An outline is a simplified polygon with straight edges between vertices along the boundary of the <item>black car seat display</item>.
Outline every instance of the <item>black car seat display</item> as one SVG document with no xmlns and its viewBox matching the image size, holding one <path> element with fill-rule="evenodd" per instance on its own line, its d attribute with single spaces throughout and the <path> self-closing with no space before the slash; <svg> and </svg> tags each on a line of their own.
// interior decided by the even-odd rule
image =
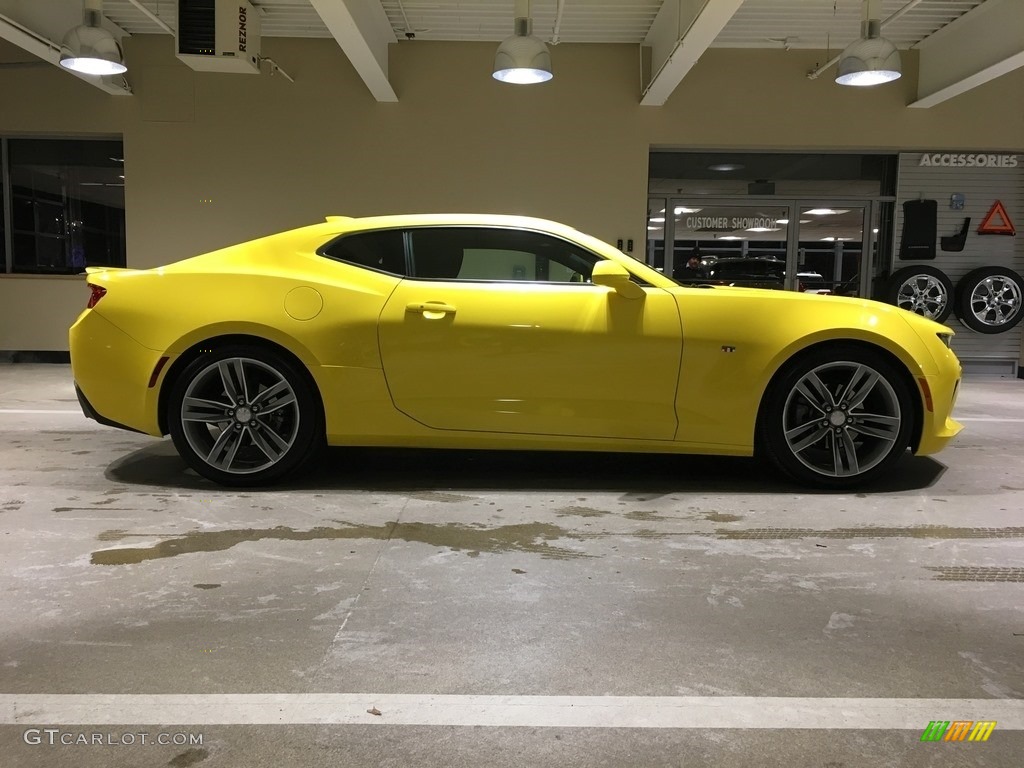
<svg viewBox="0 0 1024 768">
<path fill-rule="evenodd" d="M 932 259 L 936 258 L 936 248 L 937 204 L 935 200 L 911 200 L 903 203 L 903 228 L 899 253 L 900 259 L 907 260 Z"/>
</svg>

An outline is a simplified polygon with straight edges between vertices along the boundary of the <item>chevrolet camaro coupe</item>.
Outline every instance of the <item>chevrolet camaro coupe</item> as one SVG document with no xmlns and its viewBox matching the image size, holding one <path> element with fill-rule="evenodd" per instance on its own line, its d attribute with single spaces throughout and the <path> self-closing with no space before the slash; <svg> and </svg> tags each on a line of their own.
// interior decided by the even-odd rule
<svg viewBox="0 0 1024 768">
<path fill-rule="evenodd" d="M 539 219 L 491 215 L 419 215 L 364 218 L 339 217 L 149 270 L 88 268 L 89 303 L 70 330 L 72 369 L 81 406 L 97 422 L 157 436 L 169 434 L 188 466 L 219 484 L 238 486 L 271 484 L 306 464 L 324 445 L 764 455 L 800 483 L 829 488 L 852 487 L 884 473 L 909 449 L 919 456 L 936 453 L 962 428 L 951 416 L 962 370 L 950 347 L 952 329 L 892 306 L 867 300 L 733 287 L 686 287 L 591 236 Z"/>
</svg>

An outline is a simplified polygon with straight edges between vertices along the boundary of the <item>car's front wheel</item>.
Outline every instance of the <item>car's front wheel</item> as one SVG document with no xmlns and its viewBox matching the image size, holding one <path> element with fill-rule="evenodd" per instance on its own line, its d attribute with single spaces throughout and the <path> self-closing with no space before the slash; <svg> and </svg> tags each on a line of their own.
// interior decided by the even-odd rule
<svg viewBox="0 0 1024 768">
<path fill-rule="evenodd" d="M 906 451 L 911 439 L 915 416 L 911 394 L 903 376 L 884 355 L 853 345 L 835 345 L 810 351 L 782 370 L 770 384 L 759 419 L 760 441 L 778 467 L 801 483 L 826 488 L 846 488 L 865 482 L 883 473 Z"/>
<path fill-rule="evenodd" d="M 252 486 L 272 483 L 293 471 L 313 454 L 323 440 L 323 417 L 318 398 L 307 378 L 292 362 L 273 350 L 252 346 L 233 345 L 202 354 L 185 368 L 175 381 L 168 400 L 167 422 L 175 446 L 187 463 L 200 474 L 221 484 L 235 486 Z"/>
</svg>

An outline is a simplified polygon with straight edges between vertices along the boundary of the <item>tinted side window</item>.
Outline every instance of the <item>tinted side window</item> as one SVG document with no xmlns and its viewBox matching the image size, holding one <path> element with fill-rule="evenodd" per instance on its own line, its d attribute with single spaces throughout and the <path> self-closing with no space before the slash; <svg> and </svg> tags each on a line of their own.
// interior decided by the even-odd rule
<svg viewBox="0 0 1024 768">
<path fill-rule="evenodd" d="M 590 281 L 593 266 L 598 257 L 568 242 L 539 233 L 497 228 L 451 228 L 412 229 L 411 236 L 415 277 L 429 279 L 497 281 L 584 282 Z"/>
<path fill-rule="evenodd" d="M 320 249 L 320 254 L 336 260 L 376 270 L 405 276 L 406 269 L 402 230 L 382 230 L 347 235 L 333 241 Z"/>
</svg>

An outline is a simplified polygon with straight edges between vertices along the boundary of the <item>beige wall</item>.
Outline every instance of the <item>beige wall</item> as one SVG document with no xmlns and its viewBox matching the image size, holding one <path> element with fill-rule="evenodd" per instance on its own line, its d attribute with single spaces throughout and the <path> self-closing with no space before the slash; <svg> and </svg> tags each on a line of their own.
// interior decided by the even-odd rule
<svg viewBox="0 0 1024 768">
<path fill-rule="evenodd" d="M 129 266 L 148 267 L 249 238 L 315 221 L 330 213 L 359 215 L 417 211 L 507 212 L 552 217 L 609 240 L 632 237 L 643 248 L 648 148 L 919 148 L 1024 149 L 1023 70 L 929 110 L 910 110 L 916 79 L 916 57 L 905 55 L 907 76 L 893 86 L 864 90 L 837 87 L 828 77 L 811 82 L 803 75 L 825 56 L 821 52 L 710 50 L 663 108 L 639 107 L 639 56 L 636 46 L 561 45 L 553 50 L 556 78 L 544 86 L 522 89 L 494 82 L 489 76 L 494 44 L 413 42 L 392 46 L 390 69 L 399 104 L 376 104 L 333 41 L 266 39 L 263 49 L 295 78 L 195 73 L 174 59 L 170 37 L 137 36 L 126 50 L 135 97 L 111 97 L 53 68 L 0 69 L 0 134 L 124 134 Z M 85 303 L 86 291 L 67 280 L 0 277 L 0 349 L 66 349 L 66 325 Z"/>
</svg>

